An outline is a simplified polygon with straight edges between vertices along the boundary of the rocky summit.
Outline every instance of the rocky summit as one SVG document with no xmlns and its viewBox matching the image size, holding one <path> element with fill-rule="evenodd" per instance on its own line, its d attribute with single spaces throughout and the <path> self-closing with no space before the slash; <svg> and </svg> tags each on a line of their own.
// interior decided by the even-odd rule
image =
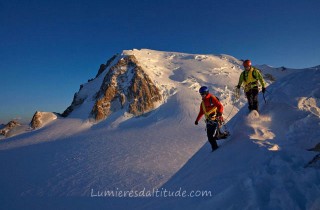
<svg viewBox="0 0 320 210">
<path fill-rule="evenodd" d="M 118 56 L 117 55 L 110 58 L 106 64 L 101 64 L 96 78 L 89 81 L 92 82 L 102 76 L 104 71 L 107 71 L 104 76 L 101 86 L 91 100 L 94 101 L 89 117 L 97 121 L 105 120 L 111 113 L 123 110 L 128 113 L 137 116 L 146 113 L 154 109 L 156 103 L 162 101 L 162 96 L 158 87 L 153 82 L 148 75 L 143 69 L 134 55 L 126 55 Z M 64 118 L 72 112 L 78 107 L 81 106 L 88 96 L 82 92 L 83 85 L 81 86 L 79 92 L 75 94 L 72 104 L 67 108 L 63 114 Z"/>
</svg>

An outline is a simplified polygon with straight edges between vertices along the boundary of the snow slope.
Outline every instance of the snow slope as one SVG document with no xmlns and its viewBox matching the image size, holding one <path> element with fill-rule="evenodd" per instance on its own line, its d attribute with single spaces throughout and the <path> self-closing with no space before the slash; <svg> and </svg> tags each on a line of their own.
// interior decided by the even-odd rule
<svg viewBox="0 0 320 210">
<path fill-rule="evenodd" d="M 320 102 L 320 70 L 307 69 L 290 75 L 275 83 L 268 88 L 268 103 L 261 106 L 261 115 L 257 116 L 252 113 L 248 117 L 245 108 L 236 115 L 229 124 L 232 129 L 233 135 L 230 139 L 223 143 L 221 148 L 212 154 L 208 153 L 208 144 L 202 148 L 162 187 L 173 191 L 182 187 L 186 191 L 197 190 L 212 190 L 212 197 L 192 198 L 168 198 L 157 199 L 150 205 L 158 209 L 215 209 L 320 209 L 320 168 L 309 166 L 308 162 L 318 153 L 306 150 L 312 148 L 320 141 L 320 116 L 319 112 Z"/>
<path fill-rule="evenodd" d="M 232 90 L 237 83 L 241 70 L 241 62 L 235 58 L 225 55 L 199 55 L 171 52 L 162 52 L 144 49 L 124 51 L 121 56 L 135 55 L 140 64 L 154 82 L 161 88 L 164 100 L 163 104 L 153 111 L 140 117 L 131 118 L 121 111 L 114 113 L 107 119 L 97 124 L 91 122 L 87 117 L 92 105 L 90 99 L 67 118 L 59 118 L 42 128 L 0 142 L 0 166 L 2 170 L 0 182 L 0 197 L 4 199 L 1 205 L 7 209 L 28 204 L 34 209 L 49 208 L 87 209 L 92 207 L 111 208 L 156 208 L 165 209 L 169 206 L 179 209 L 183 206 L 190 209 L 205 207 L 211 204 L 223 208 L 233 199 L 242 207 L 271 206 L 264 198 L 272 190 L 269 183 L 264 185 L 261 181 L 270 181 L 273 175 L 280 177 L 278 183 L 273 183 L 277 189 L 272 196 L 278 192 L 282 193 L 280 187 L 295 186 L 300 174 L 308 170 L 314 170 L 313 175 L 309 171 L 305 178 L 306 187 L 300 185 L 282 197 L 295 205 L 291 200 L 305 192 L 318 194 L 319 184 L 314 178 L 320 175 L 315 169 L 300 169 L 315 153 L 304 151 L 308 147 L 312 148 L 319 123 L 317 114 L 319 106 L 319 86 L 315 78 L 319 78 L 318 70 L 308 70 L 308 74 L 299 75 L 302 70 L 276 71 L 277 81 L 266 95 L 269 103 L 264 106 L 260 97 L 262 115 L 259 122 L 245 118 L 247 108 L 240 110 L 246 101 L 242 93 L 240 101 L 233 103 Z M 207 85 L 213 94 L 217 95 L 225 106 L 225 116 L 229 121 L 228 126 L 234 136 L 225 142 L 218 142 L 223 146 L 214 153 L 209 153 L 203 122 L 201 126 L 195 126 L 194 121 L 198 113 L 201 99 L 197 91 L 201 85 Z M 184 199 L 176 206 L 177 199 L 129 199 L 125 202 L 116 198 L 106 198 L 98 199 L 90 198 L 92 191 L 115 190 L 149 190 L 162 187 L 170 189 L 177 186 L 189 189 L 214 189 L 214 196 L 210 198 L 196 199 Z M 102 73 L 98 78 L 84 85 L 82 89 L 89 99 L 100 87 L 103 77 Z M 299 89 L 301 93 L 291 90 L 297 79 L 303 76 L 312 78 L 313 82 Z M 295 137 L 305 127 L 312 130 L 305 143 Z M 314 195 L 306 195 L 299 204 L 314 205 Z M 282 168 L 295 175 L 286 180 L 282 174 Z M 275 72 L 269 66 L 265 72 Z M 261 175 L 262 179 L 257 181 L 255 175 Z M 255 194 L 254 190 L 260 190 L 262 194 Z M 35 202 L 26 201 L 31 196 Z M 256 189 L 251 183 L 260 184 Z M 271 197 L 269 201 L 276 202 L 275 198 Z M 13 202 L 22 199 L 26 202 Z M 62 201 L 55 201 L 58 196 Z M 297 150 L 298 154 L 290 155 Z"/>
</svg>

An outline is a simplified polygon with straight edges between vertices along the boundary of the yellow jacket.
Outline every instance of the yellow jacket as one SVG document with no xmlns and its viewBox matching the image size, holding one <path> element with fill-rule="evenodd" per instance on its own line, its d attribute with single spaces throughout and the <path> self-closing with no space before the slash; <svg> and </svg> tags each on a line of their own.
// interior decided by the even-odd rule
<svg viewBox="0 0 320 210">
<path fill-rule="evenodd" d="M 253 67 L 252 66 L 249 70 L 245 70 L 241 73 L 238 84 L 239 87 L 244 83 L 245 86 L 244 87 L 245 92 L 246 92 L 253 88 L 258 87 L 258 80 L 263 88 L 265 87 L 265 82 L 260 72 L 257 68 Z"/>
</svg>

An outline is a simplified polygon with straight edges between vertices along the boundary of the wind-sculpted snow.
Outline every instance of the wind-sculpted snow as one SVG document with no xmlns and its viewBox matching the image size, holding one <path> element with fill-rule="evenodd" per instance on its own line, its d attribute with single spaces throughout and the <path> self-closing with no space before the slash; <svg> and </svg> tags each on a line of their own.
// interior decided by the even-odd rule
<svg viewBox="0 0 320 210">
<path fill-rule="evenodd" d="M 275 134 L 271 131 L 270 130 L 269 125 L 270 125 L 272 121 L 271 117 L 264 115 L 259 115 L 259 113 L 255 111 L 252 111 L 248 116 L 246 120 L 247 125 L 251 128 L 253 129 L 253 135 L 252 133 L 249 137 L 253 140 L 257 140 L 255 142 L 264 146 L 265 145 L 270 147 L 269 150 L 276 150 L 280 149 L 277 144 L 272 144 L 271 141 L 267 141 L 275 138 Z M 252 131 L 248 131 L 248 133 L 252 132 Z"/>
</svg>

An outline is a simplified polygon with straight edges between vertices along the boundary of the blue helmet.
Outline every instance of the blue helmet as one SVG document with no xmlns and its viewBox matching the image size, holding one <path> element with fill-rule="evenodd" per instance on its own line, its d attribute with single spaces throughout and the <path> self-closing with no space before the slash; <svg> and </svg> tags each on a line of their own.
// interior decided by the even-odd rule
<svg viewBox="0 0 320 210">
<path fill-rule="evenodd" d="M 202 94 L 206 94 L 210 92 L 209 91 L 208 87 L 204 86 L 202 86 L 199 90 L 199 92 L 202 96 Z"/>
</svg>

